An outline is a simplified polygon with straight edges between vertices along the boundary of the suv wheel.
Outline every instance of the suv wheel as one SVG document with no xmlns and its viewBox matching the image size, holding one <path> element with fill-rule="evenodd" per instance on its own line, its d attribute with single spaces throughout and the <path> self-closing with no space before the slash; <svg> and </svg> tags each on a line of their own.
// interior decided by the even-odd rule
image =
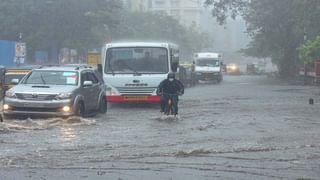
<svg viewBox="0 0 320 180">
<path fill-rule="evenodd" d="M 85 108 L 83 103 L 81 102 L 79 102 L 76 109 L 76 115 L 82 117 L 86 116 L 85 115 Z"/>
<path fill-rule="evenodd" d="M 107 111 L 107 103 L 105 99 L 106 98 L 101 98 L 99 104 L 99 111 L 100 113 L 105 114 Z"/>
</svg>

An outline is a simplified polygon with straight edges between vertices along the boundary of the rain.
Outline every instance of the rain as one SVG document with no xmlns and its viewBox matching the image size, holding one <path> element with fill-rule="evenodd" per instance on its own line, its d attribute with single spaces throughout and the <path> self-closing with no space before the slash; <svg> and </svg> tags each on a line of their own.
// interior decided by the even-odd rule
<svg viewBox="0 0 320 180">
<path fill-rule="evenodd" d="M 245 0 L 132 0 L 46 0 L 10 1 L 0 0 L 0 108 L 0 179 L 60 179 L 169 180 L 254 179 L 320 179 L 320 87 L 320 32 L 319 15 L 320 1 L 268 0 L 249 1 Z M 165 92 L 174 89 L 175 93 Z M 162 110 L 160 103 L 166 105 Z"/>
</svg>

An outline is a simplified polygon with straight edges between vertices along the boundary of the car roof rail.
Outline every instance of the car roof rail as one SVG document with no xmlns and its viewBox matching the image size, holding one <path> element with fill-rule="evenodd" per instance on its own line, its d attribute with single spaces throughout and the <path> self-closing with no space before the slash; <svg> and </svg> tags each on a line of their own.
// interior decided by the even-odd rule
<svg viewBox="0 0 320 180">
<path fill-rule="evenodd" d="M 57 64 L 49 64 L 45 65 L 41 65 L 38 69 L 41 69 L 47 67 L 58 67 L 61 65 Z"/>
<path fill-rule="evenodd" d="M 81 68 L 90 68 L 91 70 L 92 66 L 85 64 L 79 64 L 75 69 L 75 70 L 79 70 Z"/>
</svg>

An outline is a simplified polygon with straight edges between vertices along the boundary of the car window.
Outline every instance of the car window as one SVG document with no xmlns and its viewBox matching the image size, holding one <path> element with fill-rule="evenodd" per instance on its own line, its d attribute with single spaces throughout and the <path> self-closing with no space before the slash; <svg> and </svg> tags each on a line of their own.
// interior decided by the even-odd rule
<svg viewBox="0 0 320 180">
<path fill-rule="evenodd" d="M 81 75 L 81 84 L 82 86 L 85 81 L 90 81 L 89 78 L 88 74 L 86 73 L 88 72 L 82 72 Z"/>
<path fill-rule="evenodd" d="M 88 78 L 91 79 L 89 80 L 93 82 L 93 84 L 98 84 L 99 82 L 98 78 L 95 76 L 93 72 L 88 72 Z"/>
<path fill-rule="evenodd" d="M 84 81 L 92 81 L 94 85 L 95 84 L 98 84 L 99 82 L 98 78 L 95 76 L 93 72 L 89 72 L 87 71 L 82 73 L 81 83 L 83 86 Z"/>
</svg>

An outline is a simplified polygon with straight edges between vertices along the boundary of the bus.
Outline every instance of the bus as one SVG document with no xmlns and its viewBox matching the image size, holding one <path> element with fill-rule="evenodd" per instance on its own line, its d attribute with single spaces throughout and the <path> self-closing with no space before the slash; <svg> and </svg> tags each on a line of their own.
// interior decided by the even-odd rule
<svg viewBox="0 0 320 180">
<path fill-rule="evenodd" d="M 103 78 L 107 86 L 107 91 L 106 95 L 107 101 L 111 103 L 116 102 L 160 102 L 160 98 L 156 93 L 157 87 L 161 81 L 167 78 L 168 73 L 177 71 L 179 64 L 179 50 L 177 45 L 171 43 L 153 42 L 118 42 L 116 43 L 107 43 L 102 49 L 102 61 L 103 65 L 102 69 L 103 73 Z"/>
</svg>

